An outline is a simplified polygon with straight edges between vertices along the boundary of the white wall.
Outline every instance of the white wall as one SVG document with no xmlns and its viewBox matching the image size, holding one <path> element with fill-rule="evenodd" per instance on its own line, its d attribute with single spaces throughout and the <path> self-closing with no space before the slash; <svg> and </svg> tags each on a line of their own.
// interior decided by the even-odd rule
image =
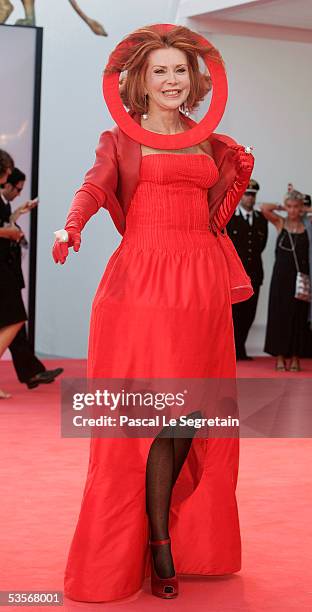
<svg viewBox="0 0 312 612">
<path fill-rule="evenodd" d="M 312 62 L 312 45 L 299 43 L 203 33 L 221 52 L 226 64 L 229 83 L 229 96 L 226 113 L 218 131 L 227 133 L 243 144 L 252 144 L 255 148 L 255 167 L 253 175 L 260 183 L 261 189 L 258 195 L 258 202 L 281 202 L 287 190 L 287 183 L 292 182 L 296 188 L 305 193 L 312 193 L 311 169 L 312 165 L 311 143 L 312 139 L 311 104 L 312 92 L 311 66 Z M 257 325 L 264 325 L 266 321 L 269 284 L 274 260 L 274 248 L 276 240 L 276 229 L 270 226 L 269 242 L 264 255 L 265 273 L 265 282 L 261 292 L 256 321 Z"/>
</svg>

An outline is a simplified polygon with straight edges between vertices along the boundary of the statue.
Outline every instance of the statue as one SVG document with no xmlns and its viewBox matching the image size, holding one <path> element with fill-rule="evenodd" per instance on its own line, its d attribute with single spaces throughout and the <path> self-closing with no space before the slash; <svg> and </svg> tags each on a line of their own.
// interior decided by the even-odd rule
<svg viewBox="0 0 312 612">
<path fill-rule="evenodd" d="M 80 8 L 76 0 L 69 0 L 69 1 L 73 8 L 77 13 L 96 35 L 107 36 L 107 33 L 102 25 L 98 22 L 88 17 Z M 35 12 L 35 0 L 21 0 L 25 11 L 25 18 L 17 20 L 16 24 L 19 25 L 32 26 L 36 25 Z M 14 8 L 10 0 L 0 0 L 0 24 L 5 23 L 11 14 Z"/>
</svg>

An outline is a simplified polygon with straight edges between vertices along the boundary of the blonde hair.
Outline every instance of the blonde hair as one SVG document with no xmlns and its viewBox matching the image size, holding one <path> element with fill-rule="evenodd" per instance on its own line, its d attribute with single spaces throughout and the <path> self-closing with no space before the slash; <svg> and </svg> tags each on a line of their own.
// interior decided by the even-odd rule
<svg viewBox="0 0 312 612">
<path fill-rule="evenodd" d="M 198 56 L 203 57 L 207 54 L 213 61 L 224 64 L 219 52 L 211 45 L 202 45 L 198 42 L 196 33 L 184 26 L 177 26 L 168 31 L 159 29 L 159 25 L 150 25 L 139 29 L 124 38 L 115 48 L 109 57 L 109 63 L 105 69 L 103 74 L 109 74 L 117 72 L 127 72 L 126 76 L 120 80 L 120 94 L 124 105 L 131 111 L 141 114 L 146 112 L 144 88 L 144 84 L 148 60 L 148 56 L 151 51 L 158 49 L 173 47 L 182 51 L 186 54 L 190 79 L 190 92 L 186 102 L 190 112 L 197 108 L 206 95 L 212 88 L 212 82 L 209 74 L 200 73 Z"/>
<path fill-rule="evenodd" d="M 285 196 L 284 199 L 284 203 L 285 205 L 288 200 L 295 200 L 299 201 L 303 203 L 303 201 L 305 197 L 305 195 L 298 191 L 294 189 L 293 189 L 289 191 L 288 191 Z"/>
</svg>

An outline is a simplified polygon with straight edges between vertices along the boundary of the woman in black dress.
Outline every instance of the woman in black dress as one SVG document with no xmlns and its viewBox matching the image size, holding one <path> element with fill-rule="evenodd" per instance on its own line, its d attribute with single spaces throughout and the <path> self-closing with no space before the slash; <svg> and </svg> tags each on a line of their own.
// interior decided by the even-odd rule
<svg viewBox="0 0 312 612">
<path fill-rule="evenodd" d="M 299 357 L 305 357 L 310 333 L 308 321 L 309 307 L 309 302 L 295 298 L 295 293 L 297 269 L 295 261 L 294 252 L 297 257 L 299 270 L 304 273 L 309 274 L 309 242 L 307 232 L 302 219 L 303 211 L 303 194 L 293 189 L 285 196 L 284 205 L 262 204 L 261 211 L 268 220 L 276 227 L 278 234 L 275 251 L 275 261 L 270 288 L 267 325 L 264 351 L 277 357 L 276 364 L 276 370 L 283 371 L 287 370 L 285 358 L 290 358 L 289 371 L 300 371 Z M 275 212 L 277 210 L 283 210 L 287 212 L 287 216 L 283 218 Z"/>
<path fill-rule="evenodd" d="M 11 343 L 17 333 L 27 318 L 23 302 L 20 296 L 20 290 L 18 280 L 10 259 L 10 241 L 19 241 L 23 234 L 14 224 L 8 225 L 9 220 L 6 215 L 5 204 L 0 196 L 0 358 Z M 0 187 L 5 184 L 14 167 L 14 163 L 9 154 L 0 149 Z M 8 399 L 10 395 L 0 389 L 0 399 Z"/>
</svg>

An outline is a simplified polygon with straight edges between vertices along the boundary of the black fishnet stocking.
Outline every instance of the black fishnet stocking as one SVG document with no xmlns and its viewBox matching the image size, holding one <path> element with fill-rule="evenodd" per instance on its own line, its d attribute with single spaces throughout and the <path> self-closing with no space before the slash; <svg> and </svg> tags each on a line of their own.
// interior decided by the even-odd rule
<svg viewBox="0 0 312 612">
<path fill-rule="evenodd" d="M 172 429 L 173 438 L 165 438 L 161 436 L 165 433 L 163 429 L 153 442 L 151 446 L 147 462 L 146 473 L 146 506 L 150 524 L 150 536 L 151 540 L 165 539 L 169 537 L 168 524 L 171 497 L 173 486 L 177 479 L 188 453 L 195 433 L 195 429 L 190 427 L 183 427 L 183 436 L 187 432 L 188 438 L 178 438 L 181 433 L 182 429 L 178 426 Z M 161 546 L 155 546 L 151 547 L 156 573 L 162 578 L 170 577 L 174 575 L 175 571 L 169 543 Z M 188 416 L 198 415 L 198 412 Z"/>
<path fill-rule="evenodd" d="M 147 512 L 149 516 L 150 524 L 150 534 L 151 540 L 165 539 L 169 537 L 168 530 L 168 523 L 170 503 L 173 481 L 174 459 L 174 453 L 173 440 L 169 438 L 156 437 L 151 447 L 148 459 L 146 473 L 146 492 Z M 151 547 L 155 568 L 158 575 L 163 578 L 173 576 L 175 572 L 169 544 L 159 546 L 155 546 Z"/>
</svg>

